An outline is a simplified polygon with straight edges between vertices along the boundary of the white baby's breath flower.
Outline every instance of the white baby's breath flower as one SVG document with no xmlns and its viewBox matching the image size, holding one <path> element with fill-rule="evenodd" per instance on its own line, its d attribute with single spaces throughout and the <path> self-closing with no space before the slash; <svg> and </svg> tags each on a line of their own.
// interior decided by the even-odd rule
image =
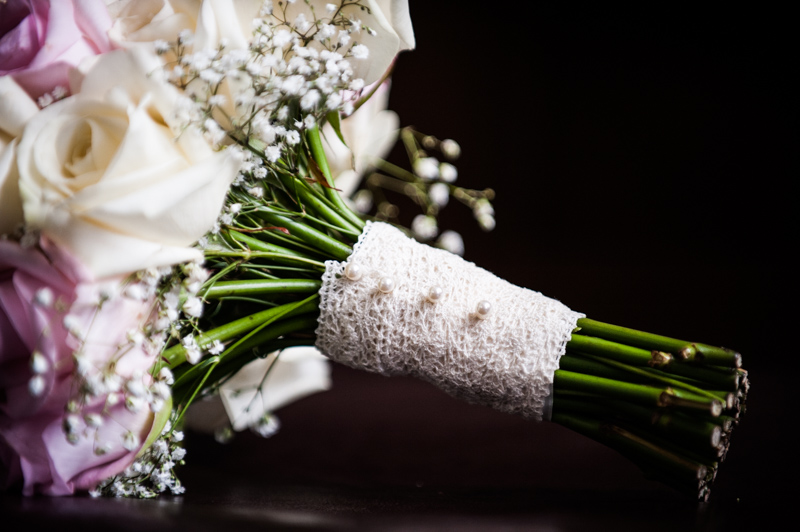
<svg viewBox="0 0 800 532">
<path fill-rule="evenodd" d="M 223 352 L 225 348 L 224 344 L 218 340 L 214 340 L 214 342 L 207 349 L 209 353 L 213 355 L 217 355 Z"/>
<path fill-rule="evenodd" d="M 435 237 L 438 233 L 438 229 L 436 217 L 419 214 L 413 219 L 411 228 L 415 235 L 422 240 L 428 240 Z"/>
<path fill-rule="evenodd" d="M 38 106 L 43 109 L 47 107 L 52 104 L 55 100 L 50 93 L 45 93 L 37 99 Z"/>
<path fill-rule="evenodd" d="M 184 459 L 186 455 L 186 450 L 182 447 L 177 447 L 172 451 L 171 456 L 172 460 L 179 461 Z"/>
<path fill-rule="evenodd" d="M 353 198 L 353 202 L 355 207 L 358 212 L 365 213 L 369 212 L 373 206 L 373 197 L 371 192 L 365 188 L 361 190 L 357 191 Z"/>
<path fill-rule="evenodd" d="M 275 145 L 270 145 L 265 150 L 265 155 L 268 161 L 273 163 L 279 160 L 281 156 L 281 151 L 280 147 Z M 252 193 L 248 189 L 248 193 Z"/>
<path fill-rule="evenodd" d="M 295 130 L 290 130 L 292 131 L 288 131 L 285 138 L 288 145 L 293 146 L 299 144 L 301 139 L 300 138 L 299 132 Z"/>
<path fill-rule="evenodd" d="M 144 407 L 146 403 L 145 399 L 141 397 L 131 396 L 127 396 L 125 400 L 125 406 L 129 411 L 133 413 L 137 413 L 141 411 Z"/>
<path fill-rule="evenodd" d="M 156 381 L 151 387 L 151 392 L 155 397 L 163 400 L 167 400 L 170 396 L 170 389 L 168 384 L 164 381 Z"/>
<path fill-rule="evenodd" d="M 416 160 L 413 165 L 414 171 L 418 176 L 424 179 L 436 179 L 439 175 L 439 161 L 433 157 L 424 157 Z"/>
<path fill-rule="evenodd" d="M 336 34 L 336 29 L 334 25 L 328 24 L 322 24 L 319 30 L 315 36 L 315 39 L 319 41 L 324 41 L 329 39 Z"/>
<path fill-rule="evenodd" d="M 36 291 L 34 297 L 34 303 L 38 305 L 43 307 L 48 308 L 52 305 L 54 300 L 54 296 L 52 291 L 49 287 L 45 287 Z"/>
<path fill-rule="evenodd" d="M 488 200 L 484 199 L 479 199 L 475 204 L 473 208 L 474 217 L 479 218 L 482 216 L 494 216 L 495 212 L 491 204 Z"/>
<path fill-rule="evenodd" d="M 302 98 L 300 104 L 302 109 L 307 110 L 313 109 L 317 106 L 320 101 L 321 96 L 318 90 L 312 89 L 307 92 Z"/>
<path fill-rule="evenodd" d="M 437 242 L 443 249 L 460 256 L 464 254 L 464 243 L 463 239 L 459 233 L 451 230 L 447 230 L 442 233 Z"/>
<path fill-rule="evenodd" d="M 172 373 L 170 369 L 164 366 L 159 372 L 158 377 L 159 380 L 164 382 L 168 385 L 172 385 L 174 382 L 174 378 Z"/>
<path fill-rule="evenodd" d="M 135 375 L 125 383 L 125 388 L 127 393 L 135 397 L 143 397 L 146 393 L 146 389 L 142 381 L 141 375 Z"/>
<path fill-rule="evenodd" d="M 82 338 L 83 334 L 81 328 L 81 320 L 77 316 L 70 314 L 66 314 L 62 320 L 62 323 L 65 329 L 72 335 L 77 338 Z"/>
<path fill-rule="evenodd" d="M 170 45 L 166 40 L 158 39 L 153 42 L 155 52 L 160 55 L 164 54 L 170 50 Z"/>
<path fill-rule="evenodd" d="M 333 93 L 328 96 L 326 100 L 326 105 L 327 109 L 333 111 L 340 107 L 341 103 L 342 103 L 342 99 L 341 95 L 337 93 Z"/>
<path fill-rule="evenodd" d="M 41 375 L 34 375 L 28 382 L 28 390 L 32 397 L 40 397 L 44 392 L 46 385 L 45 378 Z"/>
<path fill-rule="evenodd" d="M 277 47 L 281 48 L 288 44 L 292 41 L 292 33 L 285 29 L 280 29 L 275 32 L 272 38 L 272 44 Z"/>
<path fill-rule="evenodd" d="M 485 214 L 477 217 L 478 222 L 480 227 L 485 231 L 492 231 L 496 225 L 495 217 L 489 214 Z"/>
<path fill-rule="evenodd" d="M 273 436 L 280 430 L 280 422 L 274 414 L 268 413 L 263 416 L 259 422 L 251 427 L 251 428 L 255 433 L 264 438 L 268 438 Z"/>
<path fill-rule="evenodd" d="M 192 296 L 187 298 L 186 302 L 183 304 L 182 309 L 188 316 L 193 317 L 201 317 L 203 310 L 203 304 L 201 299 L 195 296 Z"/>
<path fill-rule="evenodd" d="M 74 414 L 66 415 L 63 423 L 64 427 L 65 432 L 75 433 L 80 427 L 81 422 L 80 417 Z"/>
<path fill-rule="evenodd" d="M 188 363 L 193 365 L 198 363 L 202 358 L 202 354 L 199 349 L 195 348 L 196 349 L 185 349 L 185 356 Z"/>
<path fill-rule="evenodd" d="M 439 165 L 439 174 L 441 179 L 446 182 L 451 183 L 455 182 L 457 178 L 458 174 L 456 167 L 449 163 L 444 162 Z"/>
<path fill-rule="evenodd" d="M 454 140 L 450 139 L 446 139 L 441 142 L 440 147 L 443 154 L 447 157 L 451 159 L 455 159 L 460 156 L 461 150 L 460 145 Z"/>
<path fill-rule="evenodd" d="M 100 414 L 94 413 L 89 413 L 84 416 L 84 420 L 87 426 L 93 428 L 97 428 L 103 425 L 103 418 Z"/>
<path fill-rule="evenodd" d="M 129 431 L 124 435 L 122 444 L 125 449 L 129 451 L 134 451 L 140 447 L 140 441 L 138 436 L 132 432 Z"/>
<path fill-rule="evenodd" d="M 358 44 L 351 48 L 351 52 L 354 58 L 361 60 L 366 59 L 369 55 L 369 50 L 366 46 L 362 44 Z"/>
<path fill-rule="evenodd" d="M 365 85 L 364 84 L 364 80 L 359 78 L 356 78 L 351 81 L 349 85 L 349 90 L 356 92 L 357 92 L 363 89 Z"/>
<path fill-rule="evenodd" d="M 446 184 L 442 183 L 435 183 L 430 187 L 429 192 L 429 196 L 432 202 L 440 207 L 446 206 L 449 200 L 450 194 L 449 188 Z"/>
<path fill-rule="evenodd" d="M 308 21 L 304 13 L 299 13 L 295 18 L 293 22 L 294 27 L 300 32 L 304 33 L 311 28 L 311 22 Z"/>
<path fill-rule="evenodd" d="M 34 374 L 42 374 L 48 371 L 50 364 L 45 356 L 39 351 L 35 350 L 31 356 L 31 360 L 30 364 L 31 370 Z"/>
</svg>

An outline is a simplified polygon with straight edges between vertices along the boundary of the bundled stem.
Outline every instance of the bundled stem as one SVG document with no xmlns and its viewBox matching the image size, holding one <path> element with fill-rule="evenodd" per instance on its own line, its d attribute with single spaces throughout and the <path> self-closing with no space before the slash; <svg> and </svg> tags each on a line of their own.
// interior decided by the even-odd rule
<svg viewBox="0 0 800 532">
<path fill-rule="evenodd" d="M 731 433 L 744 409 L 749 385 L 746 372 L 741 369 L 741 355 L 732 350 L 660 336 L 584 318 L 579 320 L 555 375 L 553 413 L 552 420 L 601 442 L 628 456 L 640 466 L 647 476 L 706 501 L 717 470 L 727 452 Z"/>
<path fill-rule="evenodd" d="M 299 157 L 302 163 L 289 169 L 277 164 L 264 181 L 267 192 L 263 197 L 232 190 L 232 200 L 241 205 L 242 213 L 230 226 L 224 227 L 206 251 L 207 262 L 217 273 L 199 291 L 208 307 L 195 342 L 201 350 L 220 344 L 221 350 L 193 365 L 187 362 L 188 346 L 178 342 L 163 353 L 162 365 L 171 368 L 175 376 L 173 398 L 181 413 L 201 394 L 210 393 L 248 362 L 286 347 L 314 344 L 321 274 L 326 260 L 346 260 L 365 223 L 349 208 L 335 190 L 317 126 L 308 130 Z M 636 462 L 646 474 L 699 498 L 708 498 L 709 486 L 725 456 L 732 429 L 737 425 L 749 384 L 738 353 L 731 350 L 650 334 L 585 318 L 579 321 L 555 374 L 552 420 L 618 450 Z M 246 149 L 252 149 L 244 139 L 240 144 Z"/>
</svg>

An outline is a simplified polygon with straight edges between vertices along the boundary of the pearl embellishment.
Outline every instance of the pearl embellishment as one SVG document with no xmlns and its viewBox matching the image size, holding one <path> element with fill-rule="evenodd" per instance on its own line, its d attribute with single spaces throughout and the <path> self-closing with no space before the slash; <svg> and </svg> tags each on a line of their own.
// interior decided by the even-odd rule
<svg viewBox="0 0 800 532">
<path fill-rule="evenodd" d="M 426 297 L 428 301 L 432 303 L 436 303 L 441 300 L 444 294 L 444 290 L 438 285 L 430 288 Z"/>
<path fill-rule="evenodd" d="M 344 270 L 344 274 L 346 278 L 352 281 L 356 281 L 360 280 L 363 276 L 363 269 L 357 264 L 351 262 L 346 265 Z"/>
<path fill-rule="evenodd" d="M 395 282 L 393 278 L 387 276 L 381 278 L 378 285 L 378 290 L 383 293 L 389 293 L 393 291 L 395 287 Z"/>
<path fill-rule="evenodd" d="M 482 319 L 486 319 L 489 315 L 491 311 L 491 303 L 486 300 L 481 300 L 477 305 L 475 314 L 477 318 Z"/>
</svg>

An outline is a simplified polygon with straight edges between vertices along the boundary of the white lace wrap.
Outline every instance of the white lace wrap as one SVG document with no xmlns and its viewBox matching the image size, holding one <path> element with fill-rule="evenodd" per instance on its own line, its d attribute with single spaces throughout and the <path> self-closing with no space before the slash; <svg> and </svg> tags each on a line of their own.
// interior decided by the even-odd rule
<svg viewBox="0 0 800 532">
<path fill-rule="evenodd" d="M 389 224 L 369 222 L 347 262 L 327 261 L 321 291 L 320 313 L 316 346 L 329 357 L 346 365 L 387 375 L 414 375 L 434 384 L 450 394 L 470 401 L 539 420 L 549 417 L 546 404 L 552 390 L 553 375 L 580 314 L 537 292 L 515 286 L 449 252 L 418 243 Z M 357 264 L 363 271 L 363 277 L 353 282 L 343 274 L 347 263 Z M 386 277 L 393 279 L 396 287 L 389 294 L 378 291 L 380 280 Z M 477 318 L 476 309 L 480 301 L 488 301 L 492 307 L 486 319 Z M 444 290 L 441 299 L 434 303 L 426 297 L 434 285 Z"/>
</svg>

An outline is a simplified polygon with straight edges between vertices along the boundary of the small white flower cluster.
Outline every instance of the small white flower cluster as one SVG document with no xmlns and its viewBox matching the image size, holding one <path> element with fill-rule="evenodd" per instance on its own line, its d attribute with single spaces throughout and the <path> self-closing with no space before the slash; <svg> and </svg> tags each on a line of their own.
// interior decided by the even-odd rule
<svg viewBox="0 0 800 532">
<path fill-rule="evenodd" d="M 142 444 L 132 431 L 125 432 L 120 442 L 101 441 L 99 429 L 110 419 L 110 410 L 121 403 L 132 414 L 147 409 L 153 412 L 160 412 L 171 397 L 172 372 L 164 366 L 156 375 L 151 372 L 170 335 L 179 339 L 183 321 L 193 324 L 202 314 L 203 302 L 197 295 L 210 273 L 199 264 L 191 262 L 175 267 L 151 268 L 138 272 L 123 285 L 104 285 L 95 292 L 93 302 L 82 302 L 93 316 L 85 330 L 81 327 L 81 321 L 63 301 L 55 300 L 52 291 L 46 287 L 35 294 L 35 304 L 54 309 L 62 316 L 62 325 L 78 346 L 72 354 L 74 391 L 66 406 L 63 421 L 63 428 L 68 441 L 76 445 L 83 438 L 92 438 L 95 455 L 104 455 L 119 445 L 129 451 L 135 450 Z M 127 331 L 124 341 L 102 357 L 93 355 L 100 337 L 91 330 L 95 319 L 110 306 L 125 304 L 125 300 L 136 302 L 154 301 L 137 328 Z M 35 349 L 29 361 L 32 374 L 28 388 L 33 397 L 45 392 L 47 374 L 51 369 L 47 358 Z M 150 360 L 149 369 L 120 374 L 117 370 L 125 356 L 143 356 Z"/>
<path fill-rule="evenodd" d="M 280 421 L 277 416 L 269 412 L 265 412 L 258 422 L 250 426 L 250 429 L 255 433 L 264 438 L 269 438 L 275 435 L 280 429 Z"/>
<path fill-rule="evenodd" d="M 204 302 L 198 294 L 201 289 L 210 276 L 210 272 L 197 263 L 190 262 L 181 265 L 169 285 L 168 289 L 163 291 L 160 300 L 159 319 L 161 323 L 169 326 L 169 335 L 175 339 L 179 339 L 185 350 L 186 360 L 191 364 L 197 364 L 203 357 L 203 348 L 211 354 L 219 354 L 225 347 L 218 341 L 208 346 L 201 346 L 191 333 L 183 335 L 184 326 L 197 331 L 197 323 L 203 312 Z"/>
<path fill-rule="evenodd" d="M 481 228 L 485 231 L 490 231 L 494 229 L 496 224 L 494 216 L 495 212 L 490 202 L 486 198 L 482 198 L 474 202 L 473 209 L 473 214 Z"/>
<path fill-rule="evenodd" d="M 456 185 L 458 174 L 457 168 L 450 162 L 440 160 L 438 156 L 430 155 L 436 149 L 446 160 L 453 161 L 461 155 L 461 149 L 458 143 L 451 139 L 440 140 L 432 136 L 422 134 L 407 126 L 401 132 L 400 136 L 410 157 L 411 172 L 392 165 L 379 166 L 380 175 L 374 174 L 365 181 L 368 188 L 357 191 L 352 198 L 357 210 L 365 214 L 372 209 L 375 196 L 382 197 L 381 189 L 402 193 L 422 208 L 424 212 L 415 216 L 410 227 L 415 237 L 421 241 L 431 241 L 434 245 L 459 255 L 464 254 L 464 243 L 460 234 L 452 230 L 444 231 L 434 243 L 433 239 L 439 236 L 438 213 L 448 205 L 451 197 L 456 199 L 470 208 L 482 229 L 489 231 L 494 228 L 494 211 L 490 201 L 495 193 L 490 188 L 482 191 L 469 189 Z M 399 207 L 384 199 L 378 202 L 376 220 L 393 220 L 399 216 Z"/>
<path fill-rule="evenodd" d="M 117 369 L 122 359 L 136 350 L 137 356 L 145 356 L 155 362 L 165 343 L 166 333 L 157 319 L 155 309 L 151 309 L 143 319 L 138 328 L 127 331 L 126 341 L 115 347 L 110 356 L 98 357 L 92 355 L 95 345 L 90 324 L 87 330 L 82 330 L 76 316 L 68 313 L 63 316 L 63 325 L 79 346 L 72 354 L 75 391 L 67 404 L 63 422 L 63 427 L 67 440 L 76 445 L 82 438 L 93 438 L 94 454 L 105 455 L 119 445 L 130 451 L 139 447 L 138 437 L 130 431 L 124 434 L 121 442 L 101 441 L 99 428 L 108 421 L 110 409 L 122 402 L 129 412 L 138 412 L 145 408 L 158 413 L 170 398 L 168 370 L 155 378 L 141 370 L 125 375 L 118 374 Z M 96 293 L 96 300 L 93 304 L 95 318 L 107 305 L 124 304 L 123 300 L 146 301 L 153 298 L 163 275 L 171 272 L 170 268 L 144 270 L 138 273 L 135 278 L 122 287 L 109 287 Z M 47 369 L 47 361 L 36 350 L 31 357 L 31 366 L 34 376 L 28 386 L 32 394 L 37 395 L 43 392 L 45 386 L 39 386 L 38 380 Z M 46 305 L 52 297 L 44 291 L 38 291 L 36 303 Z"/>
<path fill-rule="evenodd" d="M 159 438 L 120 475 L 107 479 L 90 492 L 91 496 L 96 497 L 102 495 L 122 497 L 152 498 L 168 490 L 173 494 L 181 494 L 185 490 L 175 474 L 173 469 L 178 465 L 183 465 L 186 452 L 180 445 L 184 437 L 182 431 L 172 430 L 172 423 L 168 421 L 163 429 Z"/>
<path fill-rule="evenodd" d="M 55 102 L 60 100 L 66 97 L 69 93 L 67 89 L 62 86 L 58 85 L 51 91 L 45 93 L 37 99 L 37 103 L 42 109 L 50 105 Z"/>
<path fill-rule="evenodd" d="M 277 164 L 281 159 L 292 168 L 296 146 L 302 142 L 303 130 L 315 127 L 329 112 L 340 112 L 346 116 L 353 112 L 353 101 L 364 86 L 363 80 L 353 77 L 352 61 L 364 60 L 370 55 L 367 47 L 353 39 L 363 30 L 372 31 L 356 19 L 345 17 L 337 5 L 333 11 L 327 10 L 333 17 L 308 20 L 302 12 L 292 21 L 282 21 L 269 4 L 262 11 L 262 16 L 274 15 L 253 20 L 254 33 L 248 50 L 226 48 L 224 43 L 216 50 L 187 51 L 185 38 L 175 43 L 156 42 L 156 51 L 163 54 L 174 51 L 177 58 L 176 64 L 166 74 L 170 82 L 185 90 L 187 96 L 178 108 L 177 116 L 184 126 L 193 125 L 200 128 L 212 145 L 218 147 L 235 142 L 260 155 L 266 164 Z M 357 6 L 361 3 L 344 1 L 342 5 Z"/>
</svg>

